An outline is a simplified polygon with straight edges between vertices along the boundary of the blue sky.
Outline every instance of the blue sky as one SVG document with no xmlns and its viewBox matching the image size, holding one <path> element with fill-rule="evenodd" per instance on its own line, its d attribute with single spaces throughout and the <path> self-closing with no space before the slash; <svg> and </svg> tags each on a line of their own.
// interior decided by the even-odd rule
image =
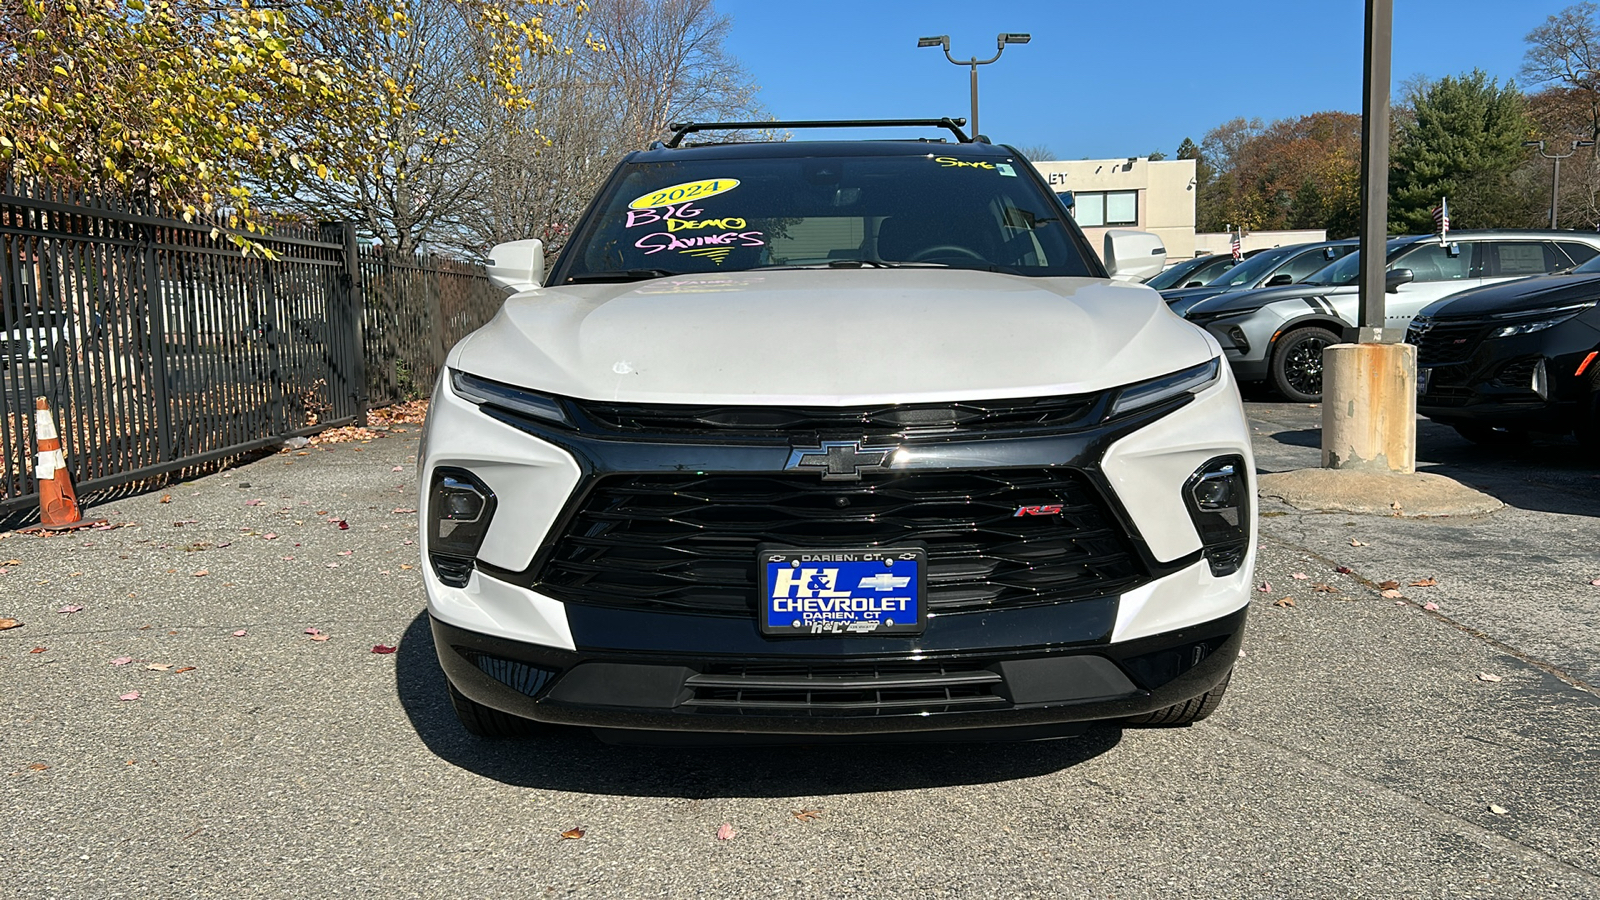
<svg viewBox="0 0 1600 900">
<path fill-rule="evenodd" d="M 940 50 L 915 47 L 919 36 L 948 34 L 956 58 L 991 57 L 999 31 L 1032 32 L 1032 43 L 1008 47 L 1000 61 L 980 68 L 980 128 L 998 143 L 1045 144 L 1062 159 L 1125 157 L 1160 149 L 1170 156 L 1185 135 L 1199 141 L 1207 130 L 1236 115 L 1270 120 L 1332 109 L 1360 113 L 1364 3 L 1359 0 L 1247 0 L 1203 4 L 1165 0 L 1134 2 L 891 0 L 718 0 L 718 9 L 734 18 L 728 47 L 752 71 L 767 109 L 780 118 L 890 118 L 969 114 L 968 68 L 950 65 Z M 1457 0 L 1447 3 L 1395 0 L 1394 91 L 1414 75 L 1437 77 L 1481 68 L 1499 79 L 1519 77 L 1526 33 L 1569 3 L 1544 0 Z"/>
</svg>

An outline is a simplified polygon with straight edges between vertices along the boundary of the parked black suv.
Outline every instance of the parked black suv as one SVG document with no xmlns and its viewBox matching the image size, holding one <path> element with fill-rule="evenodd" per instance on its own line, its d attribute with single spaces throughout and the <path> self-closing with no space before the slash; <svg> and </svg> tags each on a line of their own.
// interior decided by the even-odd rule
<svg viewBox="0 0 1600 900">
<path fill-rule="evenodd" d="M 1407 341 L 1418 346 L 1418 412 L 1453 427 L 1465 437 L 1484 444 L 1506 444 L 1524 439 L 1528 432 L 1574 433 L 1587 444 L 1600 447 L 1600 256 L 1567 273 L 1521 279 L 1465 291 L 1425 307 L 1408 328 Z"/>
</svg>

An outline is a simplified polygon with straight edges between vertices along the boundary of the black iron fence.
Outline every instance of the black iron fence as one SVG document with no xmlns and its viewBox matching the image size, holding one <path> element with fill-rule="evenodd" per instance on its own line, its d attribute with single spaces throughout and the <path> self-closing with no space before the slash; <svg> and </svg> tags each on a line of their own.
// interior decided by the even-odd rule
<svg viewBox="0 0 1600 900">
<path fill-rule="evenodd" d="M 427 393 L 450 345 L 493 315 L 503 297 L 478 267 L 442 258 L 391 259 L 359 249 L 349 224 L 278 230 L 259 239 L 272 256 L 246 255 L 208 228 L 150 214 L 149 210 L 67 192 L 24 180 L 0 178 L 0 515 L 37 504 L 31 468 L 34 397 L 51 400 L 75 484 L 82 493 L 155 478 L 272 445 L 294 435 L 362 421 L 367 407 Z"/>
</svg>

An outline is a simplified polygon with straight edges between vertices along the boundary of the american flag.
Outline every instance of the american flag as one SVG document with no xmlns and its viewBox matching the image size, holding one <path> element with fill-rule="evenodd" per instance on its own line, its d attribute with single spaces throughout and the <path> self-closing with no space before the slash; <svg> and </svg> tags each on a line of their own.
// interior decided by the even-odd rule
<svg viewBox="0 0 1600 900">
<path fill-rule="evenodd" d="M 1231 235 L 1230 242 L 1231 251 L 1234 261 L 1242 260 L 1242 238 L 1240 232 L 1235 232 Z"/>
<path fill-rule="evenodd" d="M 1447 233 L 1450 225 L 1447 198 L 1442 197 L 1440 206 L 1435 208 L 1432 212 L 1433 221 L 1442 240 Z"/>
</svg>

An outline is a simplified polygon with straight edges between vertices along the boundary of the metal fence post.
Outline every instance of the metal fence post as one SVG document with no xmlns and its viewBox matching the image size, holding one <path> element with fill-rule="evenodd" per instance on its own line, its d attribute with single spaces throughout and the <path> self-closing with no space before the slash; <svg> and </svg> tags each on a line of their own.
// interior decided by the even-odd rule
<svg viewBox="0 0 1600 900">
<path fill-rule="evenodd" d="M 368 400 L 365 369 L 365 354 L 363 320 L 363 289 L 354 222 L 321 223 L 322 240 L 342 246 L 342 269 L 334 280 L 334 288 L 328 302 L 330 332 L 329 340 L 334 376 L 339 384 L 330 386 L 339 416 L 353 415 L 357 426 L 365 424 Z"/>
<path fill-rule="evenodd" d="M 148 358 L 147 377 L 151 379 L 155 402 L 154 419 L 157 434 L 158 460 L 163 463 L 175 460 L 171 388 L 168 378 L 165 300 L 159 257 L 159 232 L 156 226 L 147 225 L 140 228 L 142 240 L 143 300 Z"/>
</svg>

